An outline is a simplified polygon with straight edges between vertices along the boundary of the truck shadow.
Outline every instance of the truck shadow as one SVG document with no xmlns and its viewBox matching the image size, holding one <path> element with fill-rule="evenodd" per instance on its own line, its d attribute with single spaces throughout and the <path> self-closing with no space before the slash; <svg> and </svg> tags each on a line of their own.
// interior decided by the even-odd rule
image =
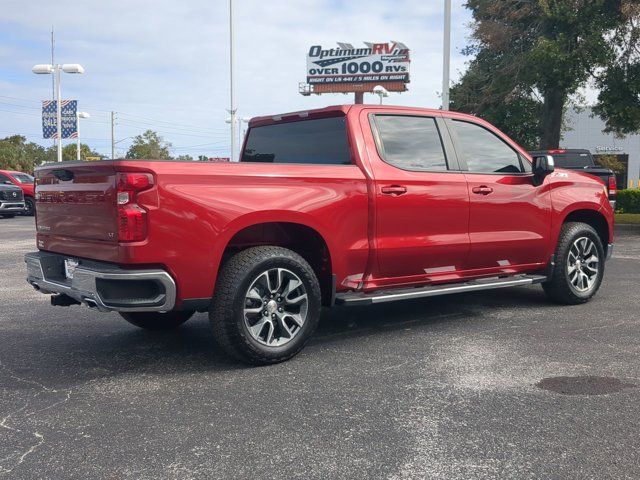
<svg viewBox="0 0 640 480">
<path fill-rule="evenodd" d="M 133 373 L 157 375 L 171 375 L 183 372 L 220 373 L 251 369 L 229 357 L 215 345 L 206 314 L 199 314 L 177 331 L 158 333 L 136 329 L 115 316 L 99 320 L 82 318 L 70 321 L 95 322 L 86 326 L 82 334 L 77 334 L 78 329 L 55 330 L 37 339 L 28 347 L 41 351 L 42 355 L 30 355 L 30 371 L 48 383 L 75 384 Z M 312 347 L 330 343 L 345 343 L 345 349 L 354 347 L 350 340 L 363 341 L 367 338 L 408 328 L 425 330 L 460 327 L 460 322 L 482 322 L 483 316 L 497 308 L 539 309 L 554 308 L 553 304 L 549 303 L 540 289 L 517 289 L 472 293 L 364 307 L 335 308 L 323 312 L 319 327 L 309 345 L 314 351 L 275 367 L 285 369 L 304 368 L 305 362 L 314 362 L 314 355 L 324 355 L 320 350 Z"/>
<path fill-rule="evenodd" d="M 436 325 L 455 328 L 462 322 L 482 322 L 482 317 L 499 308 L 525 309 L 530 308 L 540 309 L 557 307 L 546 298 L 541 288 L 528 288 L 524 287 L 451 295 L 382 304 L 363 307 L 338 307 L 325 312 L 311 344 L 337 342 L 344 338 L 373 336 L 382 331 L 389 332 L 411 328 L 429 329 Z"/>
</svg>

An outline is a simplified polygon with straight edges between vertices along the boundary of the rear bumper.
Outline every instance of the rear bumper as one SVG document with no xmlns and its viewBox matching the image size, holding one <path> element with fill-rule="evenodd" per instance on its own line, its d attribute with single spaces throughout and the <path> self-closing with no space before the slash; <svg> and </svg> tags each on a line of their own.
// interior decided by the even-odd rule
<svg viewBox="0 0 640 480">
<path fill-rule="evenodd" d="M 159 269 L 132 270 L 124 269 L 112 264 L 74 258 L 78 263 L 71 278 L 67 278 L 65 271 L 65 259 L 71 259 L 67 256 L 43 251 L 25 254 L 25 260 L 27 267 L 27 281 L 37 290 L 46 294 L 63 294 L 81 303 L 104 312 L 115 311 L 129 312 L 144 311 L 169 311 L 174 308 L 176 301 L 176 283 L 166 271 Z"/>
<path fill-rule="evenodd" d="M 15 202 L 13 201 L 9 202 L 7 201 L 0 201 L 0 214 L 7 214 L 22 213 L 25 209 L 25 205 L 24 201 Z"/>
</svg>

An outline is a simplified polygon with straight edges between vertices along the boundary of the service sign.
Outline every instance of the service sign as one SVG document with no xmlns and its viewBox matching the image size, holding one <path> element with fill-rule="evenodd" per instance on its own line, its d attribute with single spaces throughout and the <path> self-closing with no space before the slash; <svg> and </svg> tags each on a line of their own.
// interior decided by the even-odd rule
<svg viewBox="0 0 640 480">
<path fill-rule="evenodd" d="M 339 43 L 337 48 L 325 48 L 320 45 L 315 45 L 310 48 L 307 55 L 307 84 L 333 84 L 375 82 L 409 82 L 409 69 L 410 61 L 409 48 L 401 42 L 379 43 L 371 43 L 365 42 L 365 47 L 357 48 L 350 44 Z"/>
<path fill-rule="evenodd" d="M 61 128 L 62 138 L 77 138 L 77 100 L 61 100 Z M 46 100 L 42 102 L 42 118 L 43 138 L 48 139 L 53 138 L 57 138 L 57 101 Z"/>
</svg>

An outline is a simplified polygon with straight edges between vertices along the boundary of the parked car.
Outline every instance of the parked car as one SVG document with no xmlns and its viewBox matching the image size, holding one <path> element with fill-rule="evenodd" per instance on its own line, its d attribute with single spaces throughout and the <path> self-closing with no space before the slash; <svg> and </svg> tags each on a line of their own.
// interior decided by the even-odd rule
<svg viewBox="0 0 640 480">
<path fill-rule="evenodd" d="M 589 150 L 581 149 L 554 149 L 550 150 L 542 150 L 529 152 L 533 156 L 552 155 L 556 166 L 564 169 L 575 170 L 590 174 L 600 179 L 608 189 L 608 196 L 612 206 L 615 210 L 617 190 L 616 174 L 612 170 L 598 166 Z"/>
<path fill-rule="evenodd" d="M 11 218 L 18 214 L 24 213 L 25 208 L 25 204 L 22 190 L 14 185 L 0 183 L 0 217 Z"/>
<path fill-rule="evenodd" d="M 26 173 L 14 171 L 0 170 L 0 184 L 11 184 L 17 186 L 22 190 L 24 198 L 25 208 L 23 213 L 30 216 L 34 215 L 35 204 L 34 195 L 34 177 Z"/>
<path fill-rule="evenodd" d="M 301 350 L 317 326 L 321 305 L 360 305 L 540 283 L 549 297 L 564 304 L 586 303 L 601 286 L 605 263 L 613 251 L 613 214 L 604 185 L 590 175 L 570 170 L 555 172 L 551 156 L 529 157 L 526 151 L 485 121 L 455 112 L 386 106 L 348 105 L 251 119 L 240 163 L 215 163 L 139 160 L 53 163 L 36 168 L 37 252 L 26 254 L 28 282 L 43 293 L 52 294 L 53 305 L 83 304 L 100 311 L 116 311 L 129 322 L 144 329 L 173 329 L 186 321 L 197 311 L 208 312 L 216 342 L 231 354 L 249 363 L 266 364 L 286 360 Z"/>
</svg>

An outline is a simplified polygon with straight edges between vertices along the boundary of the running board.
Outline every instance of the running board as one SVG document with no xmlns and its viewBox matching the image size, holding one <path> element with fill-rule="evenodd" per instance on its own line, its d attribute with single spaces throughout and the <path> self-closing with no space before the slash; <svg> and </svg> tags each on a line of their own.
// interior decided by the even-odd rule
<svg viewBox="0 0 640 480">
<path fill-rule="evenodd" d="M 336 293 L 335 304 L 340 305 L 366 305 L 411 299 L 467 292 L 536 284 L 544 282 L 548 277 L 541 275 L 515 275 L 517 276 L 486 278 L 460 283 L 454 283 L 381 291 L 377 291 L 369 293 L 359 292 Z"/>
</svg>

